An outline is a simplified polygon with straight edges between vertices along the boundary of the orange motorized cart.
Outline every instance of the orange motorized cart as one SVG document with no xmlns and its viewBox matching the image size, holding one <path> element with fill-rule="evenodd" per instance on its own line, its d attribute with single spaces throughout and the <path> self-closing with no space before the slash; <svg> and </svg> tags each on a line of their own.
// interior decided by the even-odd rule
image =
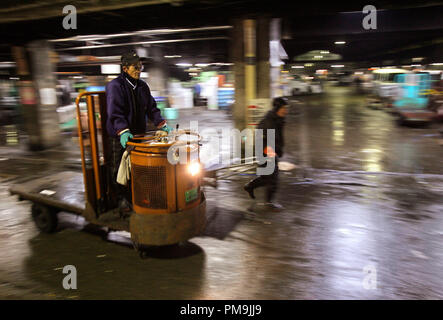
<svg viewBox="0 0 443 320">
<path fill-rule="evenodd" d="M 122 230 L 130 232 L 135 248 L 139 250 L 144 245 L 167 245 L 182 242 L 198 235 L 203 231 L 206 222 L 205 207 L 205 197 L 201 187 L 203 171 L 200 165 L 199 156 L 200 138 L 196 132 L 174 130 L 167 136 L 159 136 L 148 134 L 136 137 L 128 143 L 127 148 L 130 153 L 132 200 L 133 212 L 122 215 L 117 207 L 116 192 L 111 186 L 111 175 L 108 165 L 110 157 L 108 147 L 108 136 L 106 132 L 106 100 L 104 92 L 87 92 L 79 95 L 76 100 L 77 112 L 78 135 L 81 154 L 82 172 L 64 171 L 48 176 L 36 178 L 11 187 L 10 192 L 18 195 L 20 199 L 33 201 L 32 215 L 37 226 L 42 232 L 54 232 L 57 226 L 57 213 L 63 211 L 81 215 L 90 223 L 107 227 L 111 230 Z M 87 114 L 87 127 L 82 119 L 82 114 Z"/>
</svg>

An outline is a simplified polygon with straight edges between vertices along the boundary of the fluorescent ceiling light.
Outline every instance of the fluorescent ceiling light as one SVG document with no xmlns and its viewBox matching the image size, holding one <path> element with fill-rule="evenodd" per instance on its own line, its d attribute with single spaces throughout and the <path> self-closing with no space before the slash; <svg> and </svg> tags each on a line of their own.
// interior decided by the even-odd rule
<svg viewBox="0 0 443 320">
<path fill-rule="evenodd" d="M 176 66 L 183 67 L 190 67 L 193 65 L 189 63 L 176 63 Z"/>
<path fill-rule="evenodd" d="M 179 55 L 165 55 L 164 58 L 180 58 L 183 56 Z"/>
<path fill-rule="evenodd" d="M 340 68 L 345 66 L 343 65 L 331 65 L 331 67 L 336 68 Z"/>
<path fill-rule="evenodd" d="M 121 56 L 117 55 L 118 56 L 96 56 L 97 59 L 102 60 L 120 60 Z"/>
<path fill-rule="evenodd" d="M 384 69 L 379 69 L 374 71 L 374 73 L 404 73 L 406 71 L 407 73 L 407 70 L 394 68 L 382 68 Z"/>
<path fill-rule="evenodd" d="M 13 68 L 16 64 L 15 62 L 11 61 L 3 61 L 5 62 L 0 62 L 0 68 Z"/>
<path fill-rule="evenodd" d="M 292 68 L 299 69 L 301 69 L 305 67 L 303 66 L 292 66 Z"/>
<path fill-rule="evenodd" d="M 343 41 L 336 41 L 335 44 L 344 44 L 347 42 Z"/>
<path fill-rule="evenodd" d="M 234 64 L 232 63 L 222 63 L 216 62 L 218 63 L 211 63 L 212 65 L 221 66 L 230 66 Z"/>
</svg>

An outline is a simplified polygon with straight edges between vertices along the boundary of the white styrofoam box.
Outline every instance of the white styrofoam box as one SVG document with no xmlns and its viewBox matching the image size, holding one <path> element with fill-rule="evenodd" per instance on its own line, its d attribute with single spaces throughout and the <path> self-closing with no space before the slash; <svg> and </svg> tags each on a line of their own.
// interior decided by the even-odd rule
<svg viewBox="0 0 443 320">
<path fill-rule="evenodd" d="M 184 88 L 182 92 L 184 99 L 183 109 L 184 108 L 192 108 L 194 107 L 193 100 L 193 90 L 189 88 L 185 89 Z"/>
<path fill-rule="evenodd" d="M 193 89 L 189 88 L 184 88 L 179 84 L 181 83 L 170 83 L 169 90 L 169 95 L 171 106 L 171 107 L 179 109 L 189 108 L 193 108 L 194 104 L 193 103 Z"/>
<path fill-rule="evenodd" d="M 204 84 L 202 88 L 202 96 L 207 98 L 207 103 L 208 109 L 213 110 L 217 110 L 218 108 L 218 77 L 212 77 L 205 83 Z"/>
<path fill-rule="evenodd" d="M 60 124 L 61 123 L 65 123 L 69 121 L 70 121 L 76 117 L 76 108 L 75 104 L 73 104 L 69 105 L 63 106 L 56 108 L 59 119 Z"/>
<path fill-rule="evenodd" d="M 42 105 L 53 105 L 57 104 L 57 96 L 55 88 L 42 88 L 39 90 L 40 100 Z"/>
<path fill-rule="evenodd" d="M 312 94 L 313 93 L 321 93 L 322 91 L 322 89 L 320 85 L 314 84 L 316 85 L 311 85 Z"/>
</svg>

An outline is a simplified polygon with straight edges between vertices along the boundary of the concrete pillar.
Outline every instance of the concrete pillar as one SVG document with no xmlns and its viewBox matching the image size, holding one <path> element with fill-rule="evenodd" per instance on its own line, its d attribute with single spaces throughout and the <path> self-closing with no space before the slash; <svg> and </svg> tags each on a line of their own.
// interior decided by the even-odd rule
<svg viewBox="0 0 443 320">
<path fill-rule="evenodd" d="M 28 44 L 26 48 L 22 47 L 13 47 L 13 55 L 17 64 L 17 72 L 20 77 L 19 88 L 24 119 L 24 126 L 29 138 L 28 144 L 29 150 L 43 150 L 60 144 L 61 138 L 59 123 L 57 112 L 56 79 L 54 74 L 55 68 L 53 61 L 53 52 L 48 42 L 43 40 L 37 40 Z"/>
<path fill-rule="evenodd" d="M 270 93 L 270 98 L 281 96 L 282 92 L 280 88 L 280 82 L 281 66 L 277 63 L 281 60 L 278 56 L 278 50 L 276 47 L 280 41 L 281 37 L 281 20 L 276 18 L 271 20 L 270 25 L 270 41 L 272 41 L 274 46 L 272 56 L 271 58 L 272 62 L 270 68 L 270 84 L 271 82 L 270 88 L 271 92 Z"/>
<path fill-rule="evenodd" d="M 246 102 L 248 105 L 251 100 L 256 98 L 257 83 L 256 62 L 256 21 L 251 19 L 243 20 L 244 38 L 244 50 L 245 72 L 245 94 Z"/>
<path fill-rule="evenodd" d="M 152 60 L 149 66 L 146 70 L 148 73 L 148 77 L 146 80 L 151 90 L 152 91 L 159 96 L 166 96 L 167 92 L 167 72 L 165 66 L 163 54 L 161 48 L 153 46 L 147 49 L 148 55 Z"/>
<path fill-rule="evenodd" d="M 233 115 L 236 128 L 241 129 L 247 128 L 248 112 L 247 107 L 251 99 L 269 99 L 271 94 L 270 54 L 270 20 L 266 18 L 261 18 L 257 20 L 235 20 L 231 36 L 230 52 L 231 60 L 234 64 L 233 70 L 235 78 L 235 104 L 233 110 Z"/>
<path fill-rule="evenodd" d="M 270 68 L 270 48 L 269 44 L 270 38 L 270 24 L 269 19 L 265 18 L 260 18 L 257 22 L 257 98 L 269 99 L 271 95 Z"/>
<path fill-rule="evenodd" d="M 246 122 L 245 114 L 246 112 L 245 81 L 245 71 L 243 35 L 244 35 L 243 24 L 243 20 L 238 19 L 233 22 L 234 27 L 231 32 L 230 52 L 231 60 L 234 64 L 233 67 L 235 86 L 235 103 L 232 112 L 235 124 L 235 127 L 241 130 L 245 128 Z"/>
</svg>

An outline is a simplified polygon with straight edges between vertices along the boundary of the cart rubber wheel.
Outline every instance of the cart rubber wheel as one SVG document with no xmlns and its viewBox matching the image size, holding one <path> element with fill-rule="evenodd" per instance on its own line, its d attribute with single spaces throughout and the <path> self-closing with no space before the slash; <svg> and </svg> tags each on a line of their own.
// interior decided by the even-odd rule
<svg viewBox="0 0 443 320">
<path fill-rule="evenodd" d="M 133 246 L 136 251 L 141 259 L 145 259 L 147 258 L 147 254 L 143 247 L 138 243 L 133 241 Z"/>
<path fill-rule="evenodd" d="M 41 232 L 48 233 L 53 233 L 57 227 L 58 223 L 57 212 L 52 208 L 47 206 L 41 205 L 34 203 L 31 210 L 33 219 L 36 225 Z"/>
<path fill-rule="evenodd" d="M 396 120 L 397 120 L 397 124 L 400 126 L 404 126 L 406 125 L 406 121 L 404 117 L 400 115 L 399 115 Z"/>
</svg>

